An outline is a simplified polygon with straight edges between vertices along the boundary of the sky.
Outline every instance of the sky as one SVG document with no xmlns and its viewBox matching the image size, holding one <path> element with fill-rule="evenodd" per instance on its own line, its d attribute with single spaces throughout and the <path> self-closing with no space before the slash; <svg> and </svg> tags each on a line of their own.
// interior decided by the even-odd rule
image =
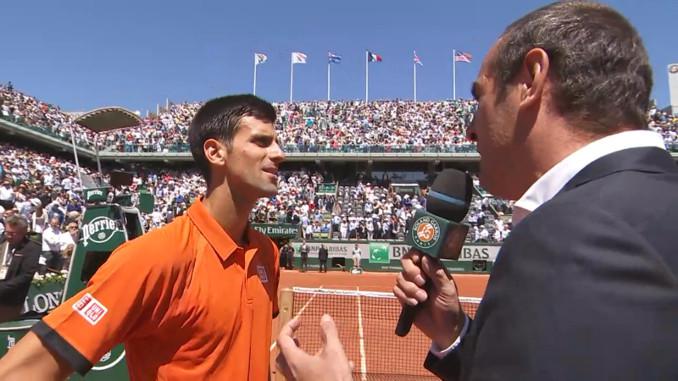
<svg viewBox="0 0 678 381">
<path fill-rule="evenodd" d="M 365 97 L 365 50 L 382 55 L 383 62 L 369 64 L 369 99 L 413 99 L 413 49 L 424 64 L 417 68 L 417 97 L 419 101 L 448 99 L 452 97 L 452 49 L 473 54 L 472 63 L 456 63 L 457 97 L 470 98 L 470 86 L 479 69 L 482 58 L 507 25 L 524 14 L 549 2 L 534 0 L 422 0 L 417 2 L 397 0 L 327 0 L 151 1 L 119 0 L 106 2 L 80 0 L 58 1 L 6 1 L 2 6 L 3 40 L 0 50 L 0 82 L 12 81 L 15 88 L 69 111 L 86 111 L 99 107 L 117 105 L 144 113 L 165 102 L 202 101 L 221 95 L 252 92 L 254 52 L 266 53 L 268 61 L 257 68 L 257 95 L 275 103 L 289 99 L 291 51 L 307 54 L 307 63 L 294 66 L 294 100 L 322 100 L 327 98 L 327 51 L 342 55 L 342 63 L 332 66 L 332 100 L 357 100 Z M 653 97 L 661 108 L 669 104 L 667 64 L 678 62 L 678 0 L 607 0 L 610 4 L 631 20 L 645 42 L 654 72 Z"/>
</svg>

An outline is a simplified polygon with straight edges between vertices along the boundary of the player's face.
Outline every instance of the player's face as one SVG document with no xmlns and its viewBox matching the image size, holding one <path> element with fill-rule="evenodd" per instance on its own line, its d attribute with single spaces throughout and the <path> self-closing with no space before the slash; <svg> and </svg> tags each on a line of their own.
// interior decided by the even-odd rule
<svg viewBox="0 0 678 381">
<path fill-rule="evenodd" d="M 480 182 L 484 188 L 498 196 L 510 199 L 517 199 L 520 195 L 511 194 L 510 188 L 511 175 L 515 169 L 513 158 L 520 151 L 520 144 L 516 138 L 516 129 L 519 100 L 515 85 L 507 84 L 505 93 L 500 99 L 493 68 L 491 67 L 496 51 L 496 44 L 490 51 L 484 60 L 477 78 L 474 83 L 472 93 L 479 104 L 472 123 L 467 132 L 469 138 L 477 142 L 478 151 L 481 157 L 480 164 Z"/>
<path fill-rule="evenodd" d="M 273 196 L 277 193 L 278 173 L 279 164 L 284 160 L 285 156 L 277 141 L 274 127 L 272 123 L 262 121 L 254 117 L 246 116 L 241 119 L 238 129 L 232 141 L 230 150 L 228 151 L 227 162 L 228 180 L 231 191 L 247 198 L 256 198 Z"/>
</svg>

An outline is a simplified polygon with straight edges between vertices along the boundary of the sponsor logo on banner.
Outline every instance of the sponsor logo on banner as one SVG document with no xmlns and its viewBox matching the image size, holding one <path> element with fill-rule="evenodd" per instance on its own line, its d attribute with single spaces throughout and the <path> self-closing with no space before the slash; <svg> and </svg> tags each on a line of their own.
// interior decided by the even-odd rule
<svg viewBox="0 0 678 381">
<path fill-rule="evenodd" d="M 48 291 L 31 295 L 30 291 L 24 302 L 22 313 L 33 311 L 39 313 L 45 313 L 55 308 L 60 305 L 63 291 L 59 290 L 60 291 Z M 57 284 L 62 286 L 64 284 Z"/>
<path fill-rule="evenodd" d="M 254 229 L 270 237 L 298 237 L 300 233 L 300 228 L 298 225 L 288 224 L 254 224 L 254 223 L 250 225 Z"/>
<path fill-rule="evenodd" d="M 92 325 L 96 325 L 103 317 L 107 313 L 108 309 L 101 303 L 90 294 L 88 292 L 72 305 L 73 309 Z"/>
<path fill-rule="evenodd" d="M 410 250 L 410 246 L 403 242 L 378 242 L 360 243 L 358 245 L 364 259 L 369 259 L 369 263 L 388 263 L 393 260 L 399 260 Z M 490 262 L 494 262 L 500 249 L 500 245 L 475 245 L 471 244 L 463 246 L 458 260 L 463 261 L 484 260 Z M 332 242 L 322 241 L 327 249 L 329 254 L 329 258 L 350 258 L 354 248 L 355 242 L 336 243 Z M 310 249 L 309 258 L 316 258 L 321 242 L 310 241 L 306 243 Z M 295 250 L 295 255 L 299 255 L 300 242 L 292 242 L 292 245 Z"/>
<path fill-rule="evenodd" d="M 413 224 L 412 233 L 412 237 L 415 243 L 420 247 L 426 249 L 433 247 L 438 241 L 440 237 L 440 226 L 437 220 L 428 216 L 423 216 L 415 221 Z"/>
<path fill-rule="evenodd" d="M 94 197 L 104 197 L 104 195 L 103 191 L 97 189 L 95 190 L 91 190 L 86 192 L 86 200 L 89 200 Z"/>
<path fill-rule="evenodd" d="M 354 242 L 338 243 L 323 241 L 325 247 L 328 251 L 328 258 L 351 258 L 355 243 Z M 318 258 L 318 252 L 321 242 L 306 242 L 310 249 L 309 258 Z M 361 252 L 366 259 L 369 252 L 369 245 L 364 243 L 359 243 L 358 246 Z M 299 255 L 300 251 L 301 242 L 292 242 L 292 246 L 295 251 L 295 255 Z"/>
<path fill-rule="evenodd" d="M 458 259 L 460 261 L 484 260 L 490 262 L 495 262 L 500 246 L 488 245 L 464 245 Z M 399 259 L 409 251 L 410 246 L 405 244 L 391 244 L 389 248 L 392 259 Z"/>
<path fill-rule="evenodd" d="M 118 229 L 116 222 L 112 219 L 104 216 L 100 216 L 93 219 L 88 223 L 83 226 L 83 242 L 84 246 L 87 246 L 89 242 L 100 243 L 104 243 L 108 241 Z"/>
<path fill-rule="evenodd" d="M 394 259 L 399 259 L 405 255 L 410 249 L 410 246 L 405 244 L 391 244 L 389 248 L 389 249 L 391 253 L 391 257 Z"/>
<path fill-rule="evenodd" d="M 369 243 L 369 263 L 386 263 L 386 264 L 390 263 L 388 244 L 386 243 Z"/>
<path fill-rule="evenodd" d="M 678 73 L 678 64 L 674 64 L 669 67 L 669 72 L 673 74 Z"/>
</svg>

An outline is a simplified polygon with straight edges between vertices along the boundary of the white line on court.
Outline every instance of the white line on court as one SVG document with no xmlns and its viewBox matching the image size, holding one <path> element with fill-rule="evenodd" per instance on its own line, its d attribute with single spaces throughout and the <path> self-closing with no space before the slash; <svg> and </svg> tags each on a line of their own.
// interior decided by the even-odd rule
<svg viewBox="0 0 678 381">
<path fill-rule="evenodd" d="M 295 316 L 296 317 L 300 316 L 315 297 L 318 293 L 313 293 L 312 295 L 307 302 L 306 302 Z M 276 346 L 276 341 L 274 340 L 271 345 L 269 350 L 271 353 Z M 322 289 L 324 285 L 320 285 L 317 289 Z"/>
<path fill-rule="evenodd" d="M 364 340 L 363 324 L 362 319 L 362 314 L 360 298 L 360 293 L 357 294 L 358 316 L 359 339 L 360 347 L 360 365 L 361 381 L 367 381 L 366 370 L 366 360 Z M 355 290 L 360 291 L 358 285 Z"/>
</svg>

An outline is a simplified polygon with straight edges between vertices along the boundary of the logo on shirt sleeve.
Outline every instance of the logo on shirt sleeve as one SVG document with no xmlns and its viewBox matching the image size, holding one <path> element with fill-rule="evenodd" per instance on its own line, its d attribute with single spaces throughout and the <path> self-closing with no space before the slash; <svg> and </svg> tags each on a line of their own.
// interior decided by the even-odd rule
<svg viewBox="0 0 678 381">
<path fill-rule="evenodd" d="M 268 278 L 265 266 L 261 265 L 257 265 L 257 271 L 259 276 L 262 283 L 268 283 Z"/>
<path fill-rule="evenodd" d="M 103 304 L 96 299 L 91 295 L 91 294 L 87 293 L 72 305 L 73 309 L 77 312 L 87 321 L 92 325 L 96 325 L 102 318 L 106 314 L 108 310 Z"/>
</svg>

